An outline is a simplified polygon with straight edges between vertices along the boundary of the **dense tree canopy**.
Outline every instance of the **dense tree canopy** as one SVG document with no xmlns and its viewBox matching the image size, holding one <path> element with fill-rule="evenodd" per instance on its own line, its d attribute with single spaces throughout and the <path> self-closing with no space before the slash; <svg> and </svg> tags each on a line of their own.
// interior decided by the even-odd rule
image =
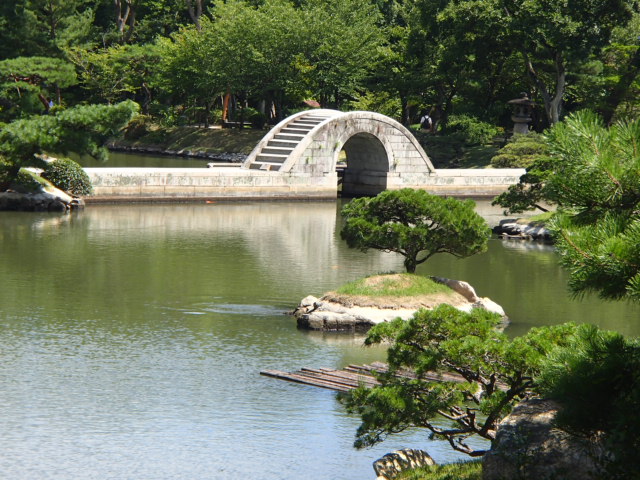
<svg viewBox="0 0 640 480">
<path fill-rule="evenodd" d="M 445 126 L 449 115 L 468 114 L 510 129 L 508 101 L 526 90 L 537 104 L 536 129 L 557 122 L 565 112 L 587 107 L 602 113 L 607 123 L 621 113 L 637 112 L 640 64 L 638 0 L 564 2 L 560 1 L 394 0 L 230 0 L 17 0 L 0 4 L 0 61 L 20 57 L 45 57 L 74 63 L 82 89 L 74 89 L 67 102 L 116 102 L 130 97 L 141 103 L 144 111 L 165 120 L 181 116 L 188 121 L 216 119 L 226 93 L 231 92 L 233 105 L 255 107 L 275 120 L 302 106 L 302 100 L 315 99 L 323 106 L 339 108 L 371 108 L 396 117 L 405 124 L 414 123 L 423 111 L 431 111 L 436 124 Z"/>
<path fill-rule="evenodd" d="M 405 257 L 404 264 L 407 272 L 414 273 L 417 266 L 437 253 L 447 253 L 457 257 L 466 257 L 486 250 L 490 231 L 486 221 L 475 212 L 473 202 L 441 197 L 430 194 L 423 190 L 406 189 L 386 191 L 373 198 L 361 198 L 353 200 L 342 208 L 342 216 L 346 219 L 340 235 L 350 247 L 366 251 L 371 248 L 389 252 L 396 252 Z"/>
</svg>

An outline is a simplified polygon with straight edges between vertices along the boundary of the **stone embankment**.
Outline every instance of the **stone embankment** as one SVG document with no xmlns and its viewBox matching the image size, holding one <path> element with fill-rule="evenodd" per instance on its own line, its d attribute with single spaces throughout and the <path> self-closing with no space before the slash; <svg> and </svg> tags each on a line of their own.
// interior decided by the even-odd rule
<svg viewBox="0 0 640 480">
<path fill-rule="evenodd" d="M 540 222 L 526 222 L 521 220 L 507 219 L 501 221 L 500 224 L 493 229 L 494 233 L 505 239 L 537 240 L 542 241 L 552 241 L 551 232 Z"/>
<path fill-rule="evenodd" d="M 432 309 L 441 304 L 446 303 L 467 312 L 474 308 L 482 308 L 500 315 L 508 322 L 503 308 L 488 298 L 479 297 L 472 286 L 465 282 L 438 277 L 429 277 L 434 281 L 447 285 L 452 289 L 452 293 L 447 295 L 437 294 L 428 296 L 403 298 L 399 299 L 357 297 L 329 292 L 319 299 L 313 296 L 306 296 L 291 314 L 296 317 L 298 327 L 304 329 L 327 331 L 367 332 L 372 326 L 381 322 L 390 321 L 396 318 L 409 319 L 421 308 Z"/>
</svg>

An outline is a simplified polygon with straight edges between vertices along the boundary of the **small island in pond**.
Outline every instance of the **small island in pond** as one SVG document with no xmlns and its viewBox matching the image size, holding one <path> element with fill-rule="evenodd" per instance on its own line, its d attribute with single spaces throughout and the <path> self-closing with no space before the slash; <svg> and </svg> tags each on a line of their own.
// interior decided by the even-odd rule
<svg viewBox="0 0 640 480">
<path fill-rule="evenodd" d="M 506 321 L 504 309 L 489 299 L 479 297 L 472 286 L 465 282 L 438 277 L 426 277 L 406 273 L 402 274 L 384 274 L 367 277 L 347 284 L 332 292 L 327 292 L 320 298 L 306 296 L 292 313 L 296 317 L 299 328 L 328 331 L 367 332 L 374 324 L 399 318 L 409 319 L 421 308 L 432 309 L 441 304 L 446 303 L 464 311 L 469 311 L 474 308 L 483 308 L 502 315 Z"/>
</svg>

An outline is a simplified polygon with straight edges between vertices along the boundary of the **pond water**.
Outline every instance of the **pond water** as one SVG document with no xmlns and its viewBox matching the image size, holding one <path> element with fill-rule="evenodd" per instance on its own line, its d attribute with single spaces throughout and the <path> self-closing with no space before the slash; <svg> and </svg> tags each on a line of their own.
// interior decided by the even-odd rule
<svg viewBox="0 0 640 480">
<path fill-rule="evenodd" d="M 361 347 L 362 336 L 298 331 L 293 318 L 283 314 L 309 293 L 317 295 L 364 275 L 402 269 L 402 259 L 397 255 L 349 250 L 339 238 L 339 202 L 252 202 L 178 205 L 132 205 L 92 206 L 74 215 L 0 212 L 0 432 L 0 477 L 15 479 L 190 479 L 373 479 L 372 461 L 397 448 L 425 448 L 439 463 L 459 459 L 444 443 L 428 441 L 426 432 L 414 431 L 391 438 L 372 449 L 357 451 L 351 447 L 359 419 L 346 414 L 331 391 L 284 382 L 258 375 L 262 369 L 294 370 L 303 367 L 338 367 L 384 359 L 384 349 Z M 504 306 L 512 321 L 508 333 L 521 334 L 532 326 L 570 321 L 590 322 L 631 335 L 640 335 L 639 308 L 620 303 L 605 303 L 593 298 L 573 300 L 567 296 L 565 275 L 558 267 L 551 247 L 495 240 L 487 253 L 463 261 L 441 256 L 418 268 L 418 274 L 435 274 L 470 281 L 481 296 L 488 296 Z M 479 211 L 495 221 L 497 212 L 482 203 Z"/>
</svg>

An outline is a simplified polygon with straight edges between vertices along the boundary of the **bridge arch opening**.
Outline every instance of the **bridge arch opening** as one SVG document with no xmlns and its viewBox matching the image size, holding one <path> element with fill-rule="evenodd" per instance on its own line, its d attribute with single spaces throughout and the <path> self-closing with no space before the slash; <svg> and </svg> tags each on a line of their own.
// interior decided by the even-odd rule
<svg viewBox="0 0 640 480">
<path fill-rule="evenodd" d="M 389 170 L 389 156 L 382 142 L 374 135 L 362 132 L 354 135 L 345 142 L 342 150 L 346 157 L 346 166 L 342 175 L 342 190 L 341 195 L 345 197 L 374 196 L 387 189 L 387 174 Z"/>
</svg>

